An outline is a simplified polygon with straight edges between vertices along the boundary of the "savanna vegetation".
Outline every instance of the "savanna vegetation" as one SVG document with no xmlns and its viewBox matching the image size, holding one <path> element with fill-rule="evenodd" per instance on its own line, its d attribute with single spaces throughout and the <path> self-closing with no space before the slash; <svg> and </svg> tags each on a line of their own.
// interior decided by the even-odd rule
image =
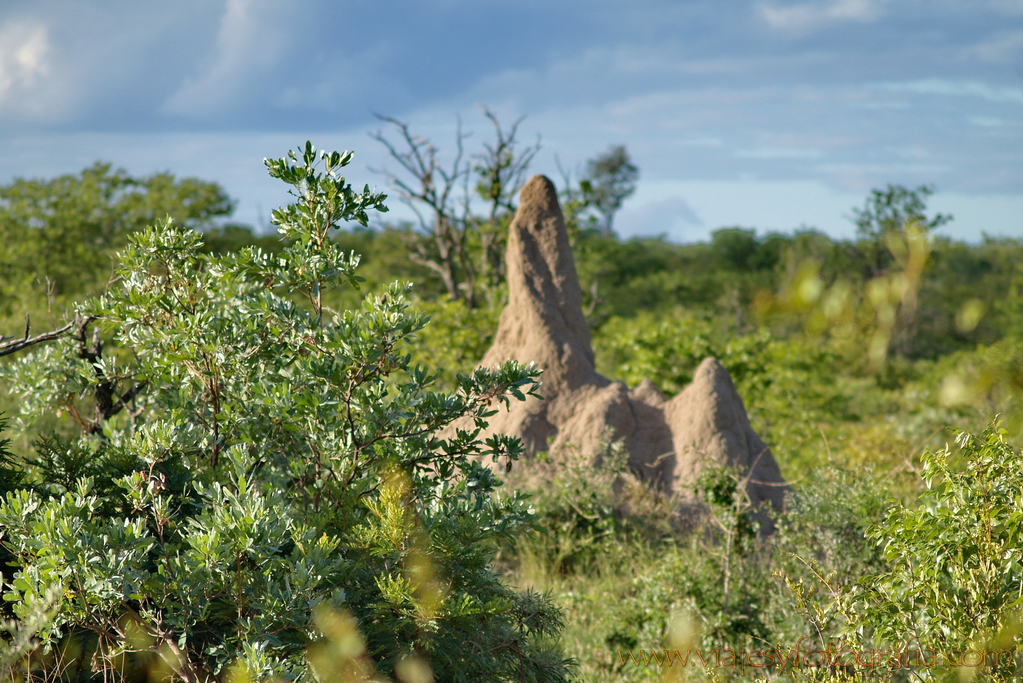
<svg viewBox="0 0 1023 683">
<path fill-rule="evenodd" d="M 719 228 L 708 243 L 675 244 L 665 238 L 619 239 L 612 219 L 640 173 L 623 147 L 612 148 L 560 182 L 600 371 L 631 385 L 650 377 L 670 396 L 682 390 L 703 357 L 716 355 L 734 377 L 755 428 L 772 448 L 794 492 L 770 539 L 758 538 L 736 471 L 709 469 L 697 490 L 712 512 L 696 531 L 673 515 L 672 500 L 630 473 L 614 443 L 600 466 L 566 466 L 551 486 L 527 495 L 507 490 L 473 455 L 517 456 L 518 443 L 445 427 L 479 423 L 503 403 L 537 391 L 538 369 L 514 364 L 477 371 L 503 304 L 503 238 L 536 149 L 486 111 L 494 135 L 473 153 L 460 133 L 450 156 L 394 118 L 375 136 L 392 154 L 384 173 L 395 197 L 355 189 L 339 174 L 351 156 L 305 148 L 267 165 L 292 191 L 272 217 L 279 235 L 260 235 L 227 220 L 232 203 L 216 183 L 160 175 L 138 179 L 104 165 L 50 181 L 17 180 L 0 192 L 0 402 L 5 430 L 0 436 L 1 679 L 8 680 L 360 680 L 435 681 L 846 680 L 1016 680 L 1023 615 L 1023 241 L 987 238 L 970 245 L 940 236 L 948 217 L 927 212 L 930 187 L 877 189 L 852 214 L 858 237 L 840 241 L 813 230 L 767 235 L 745 227 Z M 397 200 L 416 208 L 417 224 L 387 222 L 384 204 Z"/>
</svg>

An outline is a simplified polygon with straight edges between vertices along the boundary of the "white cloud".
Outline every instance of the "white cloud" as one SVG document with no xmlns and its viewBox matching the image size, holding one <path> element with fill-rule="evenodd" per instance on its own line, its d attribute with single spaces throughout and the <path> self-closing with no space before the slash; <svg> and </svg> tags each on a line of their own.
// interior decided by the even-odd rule
<svg viewBox="0 0 1023 683">
<path fill-rule="evenodd" d="M 897 163 L 897 162 L 882 164 L 856 163 L 832 163 L 816 165 L 814 169 L 829 173 L 856 174 L 862 176 L 872 175 L 927 174 L 941 174 L 948 173 L 954 170 L 953 166 L 946 164 Z"/>
<path fill-rule="evenodd" d="M 1014 16 L 1023 15 L 1023 0 L 989 0 L 987 4 L 993 9 L 1001 12 L 1010 16 Z"/>
<path fill-rule="evenodd" d="M 978 126 L 995 129 L 1016 127 L 1023 126 L 1023 122 L 1017 121 L 1009 121 L 996 117 L 970 116 L 967 120 L 971 123 Z"/>
<path fill-rule="evenodd" d="M 926 95 L 961 96 L 979 98 L 998 103 L 1023 103 L 1023 90 L 1019 87 L 1002 87 L 994 86 L 978 81 L 956 81 L 939 78 L 927 78 L 914 81 L 881 83 L 871 86 L 876 89 L 894 92 L 908 92 Z"/>
<path fill-rule="evenodd" d="M 20 116 L 40 115 L 44 113 L 49 99 L 41 86 L 43 81 L 51 74 L 51 47 L 47 27 L 41 23 L 26 21 L 11 21 L 0 26 L 0 112 L 6 110 Z"/>
<path fill-rule="evenodd" d="M 272 16 L 275 3 L 264 0 L 227 0 L 222 16 L 217 42 L 217 52 L 212 64 L 202 76 L 188 80 L 172 95 L 167 99 L 162 108 L 165 113 L 200 119 L 223 111 L 258 71 L 274 64 L 280 55 L 284 35 L 279 29 L 278 17 Z"/>
<path fill-rule="evenodd" d="M 851 106 L 862 109 L 871 110 L 902 110 L 910 108 L 910 103 L 903 101 L 885 101 L 883 102 L 854 102 Z"/>
<path fill-rule="evenodd" d="M 829 23 L 844 21 L 873 22 L 881 16 L 881 10 L 877 3 L 872 0 L 832 0 L 826 3 L 805 3 L 781 7 L 763 4 L 759 6 L 760 14 L 770 26 L 775 29 L 797 32 L 810 30 Z"/>
<path fill-rule="evenodd" d="M 699 137 L 695 138 L 687 138 L 676 140 L 675 144 L 681 147 L 720 147 L 724 145 L 724 143 L 721 139 L 712 137 Z"/>
</svg>

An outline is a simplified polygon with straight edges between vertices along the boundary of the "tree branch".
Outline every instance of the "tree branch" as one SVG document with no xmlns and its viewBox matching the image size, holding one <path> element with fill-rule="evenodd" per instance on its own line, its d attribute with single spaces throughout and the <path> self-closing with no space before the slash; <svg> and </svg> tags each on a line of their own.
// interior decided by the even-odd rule
<svg viewBox="0 0 1023 683">
<path fill-rule="evenodd" d="M 64 326 L 58 329 L 32 337 L 30 337 L 30 322 L 27 315 L 24 336 L 21 338 L 4 337 L 0 334 L 0 356 L 16 353 L 21 350 L 40 343 L 57 339 L 66 333 L 80 323 L 82 319 L 77 314 L 75 319 Z M 94 320 L 90 317 L 84 320 L 88 321 Z"/>
</svg>

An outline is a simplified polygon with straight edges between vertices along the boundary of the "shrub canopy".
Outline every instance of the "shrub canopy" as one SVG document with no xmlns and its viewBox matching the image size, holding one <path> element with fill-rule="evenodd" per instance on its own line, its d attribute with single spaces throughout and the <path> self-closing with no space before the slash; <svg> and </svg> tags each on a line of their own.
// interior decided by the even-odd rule
<svg viewBox="0 0 1023 683">
<path fill-rule="evenodd" d="M 253 248 L 222 256 L 203 253 L 201 236 L 167 221 L 132 236 L 120 257 L 120 282 L 109 294 L 80 305 L 80 332 L 18 361 L 11 370 L 24 401 L 23 421 L 52 409 L 66 411 L 87 426 L 80 439 L 47 438 L 0 506 L 0 542 L 13 558 L 13 569 L 4 568 L 4 598 L 22 624 L 35 623 L 51 667 L 93 667 L 93 676 L 160 670 L 193 682 L 221 676 L 235 667 L 254 677 L 318 678 L 391 676 L 413 681 L 429 668 L 435 681 L 563 680 L 566 664 L 547 639 L 559 628 L 559 615 L 542 596 L 512 591 L 489 568 L 495 539 L 511 534 L 530 518 L 521 498 L 492 495 L 499 483 L 480 458 L 518 455 L 519 443 L 507 437 L 479 440 L 479 429 L 502 403 L 534 391 L 539 370 L 511 363 L 459 377 L 454 393 L 431 392 L 432 374 L 410 363 L 409 347 L 428 319 L 407 310 L 406 287 L 395 285 L 356 311 L 331 311 L 323 305 L 325 291 L 358 284 L 356 256 L 339 248 L 329 233 L 344 221 L 367 222 L 367 211 L 384 209 L 384 195 L 353 189 L 339 173 L 353 155 L 318 152 L 308 143 L 296 153 L 267 164 L 270 174 L 291 184 L 295 201 L 272 216 L 289 245 L 274 256 Z M 14 667 L 21 650 L 9 653 L 5 666 Z M 90 341 L 89 324 L 105 332 Z"/>
</svg>

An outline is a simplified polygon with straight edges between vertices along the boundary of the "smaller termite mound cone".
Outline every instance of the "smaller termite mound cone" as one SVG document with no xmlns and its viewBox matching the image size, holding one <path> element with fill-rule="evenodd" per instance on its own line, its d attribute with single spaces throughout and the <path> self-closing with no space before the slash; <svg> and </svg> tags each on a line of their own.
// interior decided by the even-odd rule
<svg viewBox="0 0 1023 683">
<path fill-rule="evenodd" d="M 677 488 L 688 493 L 697 482 L 706 463 L 731 466 L 740 473 L 751 507 L 761 510 L 766 504 L 778 510 L 782 509 L 788 488 L 770 449 L 752 428 L 743 401 L 726 369 L 716 358 L 706 358 L 699 366 L 690 385 L 664 406 L 664 416 L 672 434 L 675 469 L 673 479 Z M 773 528 L 768 517 L 760 515 L 759 519 L 765 532 Z M 692 494 L 684 497 L 692 501 Z"/>
<path fill-rule="evenodd" d="M 630 469 L 687 501 L 703 467 L 709 463 L 737 467 L 744 475 L 744 485 L 754 506 L 767 502 L 780 509 L 787 488 L 771 452 L 751 428 L 744 405 L 724 367 L 715 358 L 703 361 L 690 386 L 670 401 L 647 379 L 631 391 L 623 383 L 611 381 L 596 371 L 588 324 L 582 311 L 582 295 L 566 229 L 553 183 L 540 174 L 529 179 L 520 192 L 520 206 L 509 228 L 506 256 L 509 301 L 502 313 L 495 339 L 480 365 L 493 366 L 511 358 L 523 363 L 535 362 L 544 369 L 540 391 L 544 398 L 517 402 L 491 418 L 488 431 L 521 437 L 529 461 L 542 452 L 549 452 L 551 459 L 584 458 L 596 466 L 610 439 L 625 443 Z M 521 481 L 538 485 L 544 477 L 544 467 L 536 462 L 522 465 Z"/>
</svg>

